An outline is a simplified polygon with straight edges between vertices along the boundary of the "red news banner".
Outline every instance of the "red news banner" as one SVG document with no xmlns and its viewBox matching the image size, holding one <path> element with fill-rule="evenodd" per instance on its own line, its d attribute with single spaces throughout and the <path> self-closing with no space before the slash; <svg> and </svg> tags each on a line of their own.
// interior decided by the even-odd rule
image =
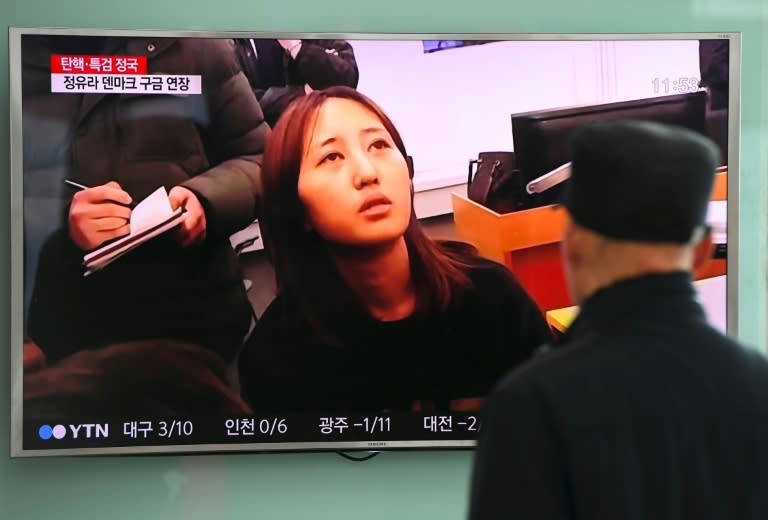
<svg viewBox="0 0 768 520">
<path fill-rule="evenodd" d="M 154 94 L 201 94 L 201 75 L 191 75 L 148 74 L 146 56 L 101 56 L 79 55 L 51 55 L 51 92 L 58 93 L 131 93 Z"/>
</svg>

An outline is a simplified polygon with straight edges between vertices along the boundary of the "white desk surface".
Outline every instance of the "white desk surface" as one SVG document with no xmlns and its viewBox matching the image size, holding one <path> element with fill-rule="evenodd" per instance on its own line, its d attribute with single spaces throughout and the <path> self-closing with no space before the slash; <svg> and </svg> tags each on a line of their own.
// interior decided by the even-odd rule
<svg viewBox="0 0 768 520">
<path fill-rule="evenodd" d="M 727 292 L 727 275 L 698 280 L 693 283 L 696 288 L 699 295 L 699 300 L 703 307 L 711 324 L 723 333 L 727 332 L 726 326 L 727 318 L 726 306 Z"/>
<path fill-rule="evenodd" d="M 727 279 L 725 275 L 693 281 L 694 286 L 698 294 L 698 299 L 704 310 L 707 318 L 711 325 L 722 332 L 727 333 L 726 321 L 727 322 L 726 302 L 727 292 Z M 551 310 L 546 313 L 548 322 L 561 331 L 570 326 L 578 313 L 578 306 L 573 306 Z"/>
</svg>

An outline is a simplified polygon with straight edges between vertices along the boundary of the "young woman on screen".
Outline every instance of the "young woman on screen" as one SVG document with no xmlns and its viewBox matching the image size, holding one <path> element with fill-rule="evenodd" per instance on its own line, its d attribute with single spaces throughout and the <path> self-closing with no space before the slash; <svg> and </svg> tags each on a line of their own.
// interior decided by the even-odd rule
<svg viewBox="0 0 768 520">
<path fill-rule="evenodd" d="M 312 93 L 292 103 L 276 125 L 265 150 L 263 169 L 265 210 L 259 221 L 276 274 L 278 294 L 261 317 L 251 341 L 241 354 L 239 364 L 241 390 L 255 412 L 399 410 L 476 408 L 494 383 L 510 368 L 527 359 L 535 348 L 551 340 L 549 329 L 539 309 L 506 268 L 476 255 L 471 247 L 457 242 L 437 242 L 427 238 L 414 213 L 412 175 L 404 144 L 392 122 L 372 100 L 348 87 L 334 87 Z"/>
</svg>

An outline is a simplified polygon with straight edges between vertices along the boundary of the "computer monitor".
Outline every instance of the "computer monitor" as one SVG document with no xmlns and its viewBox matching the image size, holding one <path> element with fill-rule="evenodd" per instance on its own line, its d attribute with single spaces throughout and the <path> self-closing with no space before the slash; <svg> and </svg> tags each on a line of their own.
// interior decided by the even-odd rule
<svg viewBox="0 0 768 520">
<path fill-rule="evenodd" d="M 569 141 L 571 134 L 577 127 L 594 120 L 627 118 L 647 120 L 682 126 L 706 135 L 706 91 L 700 90 L 688 93 L 618 102 L 550 110 L 531 111 L 512 115 L 513 142 L 517 166 L 525 195 L 520 207 L 527 209 L 555 203 L 559 200 L 562 189 L 567 181 L 560 182 L 538 193 L 526 193 L 525 187 L 532 181 L 563 166 L 570 161 Z"/>
</svg>

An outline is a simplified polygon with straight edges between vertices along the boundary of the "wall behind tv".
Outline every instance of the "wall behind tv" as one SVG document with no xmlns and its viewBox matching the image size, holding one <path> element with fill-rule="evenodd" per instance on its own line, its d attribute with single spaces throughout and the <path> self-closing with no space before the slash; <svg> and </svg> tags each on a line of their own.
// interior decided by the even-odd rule
<svg viewBox="0 0 768 520">
<path fill-rule="evenodd" d="M 385 42 L 356 40 L 351 42 L 360 72 L 358 89 L 376 100 L 394 121 L 415 161 L 414 187 L 416 191 L 466 183 L 467 160 L 486 150 L 502 151 L 514 149 L 510 115 L 527 111 L 605 103 L 667 95 L 676 93 L 653 84 L 653 78 L 689 78 L 697 84 L 700 77 L 698 40 L 673 41 L 501 41 L 424 54 L 422 41 Z M 445 211 L 451 211 L 450 195 L 445 193 Z M 417 215 L 421 208 L 417 197 Z"/>
<path fill-rule="evenodd" d="M 568 0 L 491 0 L 427 2 L 400 0 L 377 2 L 346 0 L 268 2 L 263 0 L 219 0 L 211 3 L 182 0 L 149 1 L 83 0 L 27 0 L 0 4 L 0 20 L 12 26 L 227 30 L 420 32 L 560 32 L 741 31 L 743 35 L 741 149 L 741 241 L 739 249 L 739 336 L 761 348 L 766 348 L 768 205 L 768 98 L 763 97 L 768 88 L 768 5 L 762 0 L 597 0 L 590 8 Z M 463 519 L 472 452 L 402 452 L 384 454 L 366 463 L 351 463 L 333 454 L 243 455 L 184 457 L 107 458 L 11 460 L 0 453 L 0 508 L 3 518 L 24 519 L 266 519 L 323 518 L 335 519 Z M 0 445 L 5 453 L 9 444 L 9 254 L 9 193 L 6 181 L 0 190 L 0 247 L 7 251 L 0 255 L 0 329 L 5 354 L 0 357 Z M 7 38 L 0 38 L 0 177 L 8 178 L 8 69 Z"/>
</svg>

